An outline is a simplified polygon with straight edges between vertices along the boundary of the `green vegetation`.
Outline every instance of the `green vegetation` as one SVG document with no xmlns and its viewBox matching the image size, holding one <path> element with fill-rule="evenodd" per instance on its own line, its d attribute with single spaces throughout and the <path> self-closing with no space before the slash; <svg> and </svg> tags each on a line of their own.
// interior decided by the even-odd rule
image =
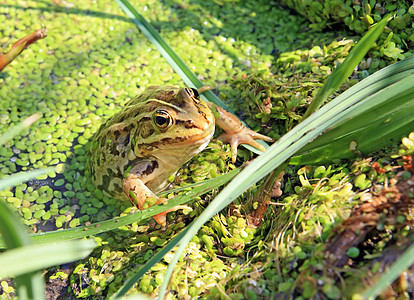
<svg viewBox="0 0 414 300">
<path fill-rule="evenodd" d="M 31 243 L 59 241 L 93 235 L 97 246 L 90 256 L 69 266 L 62 265 L 48 268 L 45 284 L 61 296 L 70 294 L 80 298 L 109 297 L 114 295 L 143 293 L 156 297 L 168 275 L 167 266 L 177 260 L 165 298 L 188 297 L 235 298 L 269 298 L 284 295 L 302 299 L 314 297 L 337 299 L 343 297 L 376 296 L 409 265 L 401 254 L 411 257 L 410 200 L 396 206 L 391 195 L 405 195 L 401 184 L 380 198 L 382 187 L 412 177 L 413 167 L 410 161 L 414 146 L 413 120 L 402 113 L 412 109 L 411 58 L 369 78 L 368 76 L 391 63 L 412 55 L 409 45 L 411 33 L 407 21 L 411 11 L 402 0 L 396 6 L 362 1 L 359 9 L 347 2 L 341 6 L 335 1 L 313 2 L 312 9 L 304 9 L 297 3 L 284 1 L 306 15 L 314 24 L 267 1 L 185 1 L 178 4 L 173 1 L 130 1 L 205 85 L 209 85 L 252 128 L 281 141 L 243 170 L 230 162 L 230 148 L 214 140 L 207 149 L 197 156 L 173 179 L 176 190 L 166 192 L 167 198 L 177 196 L 165 208 L 186 202 L 195 209 L 189 213 L 169 213 L 167 229 L 156 227 L 150 217 L 164 208 L 132 214 L 136 209 L 107 197 L 92 185 L 85 169 L 90 140 L 101 124 L 127 101 L 149 85 L 184 85 L 179 76 L 113 1 L 77 2 L 6 1 L 1 8 L 1 47 L 6 48 L 18 39 L 42 25 L 48 27 L 49 35 L 23 52 L 0 75 L 0 131 L 3 136 L 28 116 L 40 111 L 42 117 L 0 148 L 0 185 L 12 174 L 47 167 L 55 167 L 25 183 L 7 183 L 0 193 L 0 201 L 16 211 L 31 231 Z M 331 109 L 338 109 L 338 121 L 327 107 L 302 122 L 306 109 L 321 89 L 323 82 L 360 42 L 362 34 L 389 12 L 393 13 L 388 26 L 369 52 L 335 94 L 346 92 L 329 103 Z M 249 217 L 263 199 L 254 197 L 262 184 L 257 181 L 301 148 L 289 148 L 292 142 L 306 144 L 306 139 L 313 141 L 305 149 L 311 152 L 297 154 L 286 169 L 282 185 L 283 194 L 269 206 L 259 227 L 252 226 Z M 397 126 L 399 135 L 387 135 L 387 148 L 362 148 L 362 141 L 346 140 L 349 123 L 343 122 L 333 130 L 328 130 L 340 121 L 340 116 L 366 117 L 375 125 Z M 335 140 L 348 155 L 346 160 L 327 156 L 323 136 L 330 140 Z M 0 294 L 4 299 L 13 298 L 16 292 L 10 280 L 0 279 Z M 392 276 L 384 277 L 385 259 L 379 259 L 384 253 L 393 258 Z M 342 237 L 352 225 L 359 226 L 361 240 Z M 392 110 L 406 122 L 403 129 L 385 113 Z M 374 93 L 390 107 L 376 106 L 367 100 Z M 369 225 L 361 221 L 368 202 L 372 206 Z M 239 149 L 239 163 L 252 158 L 250 151 Z M 378 284 L 369 289 L 366 274 L 379 277 Z M 392 292 L 404 296 L 407 292 L 406 287 L 394 286 Z M 345 103 L 362 106 L 359 111 L 338 107 Z M 336 22 L 335 32 L 320 32 L 321 26 L 331 26 Z M 232 181 L 219 195 L 219 188 L 236 176 L 238 182 Z M 0 246 L 12 248 L 7 242 L 4 231 Z M 176 246 L 185 247 L 185 255 L 173 257 L 180 250 Z M 359 21 L 362 13 L 367 22 L 365 28 Z M 230 189 L 242 182 L 243 190 Z M 391 83 L 390 94 L 382 91 Z M 368 113 L 374 114 L 384 118 L 376 120 Z M 42 233 L 57 229 L 68 229 L 46 234 Z M 315 164 L 315 156 L 324 157 Z M 178 244 L 184 237 L 190 242 Z M 399 250 L 389 254 L 396 244 Z M 207 185 L 196 185 L 209 179 Z M 373 206 L 377 202 L 389 206 Z M 322 138 L 314 140 L 323 131 Z"/>
</svg>

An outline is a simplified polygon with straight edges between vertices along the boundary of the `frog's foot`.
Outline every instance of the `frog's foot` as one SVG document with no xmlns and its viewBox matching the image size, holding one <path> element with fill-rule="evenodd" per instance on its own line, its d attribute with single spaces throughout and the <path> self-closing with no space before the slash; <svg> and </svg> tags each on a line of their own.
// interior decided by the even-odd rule
<svg viewBox="0 0 414 300">
<path fill-rule="evenodd" d="M 165 226 L 166 222 L 166 217 L 167 213 L 179 210 L 181 209 L 186 210 L 193 210 L 190 207 L 182 205 L 178 205 L 178 206 L 173 207 L 163 212 L 153 216 L 153 217 L 157 223 L 163 226 Z M 167 199 L 163 198 L 158 198 L 156 204 L 165 204 L 167 203 Z"/>
<path fill-rule="evenodd" d="M 217 138 L 223 142 L 229 143 L 231 147 L 232 151 L 232 162 L 235 163 L 237 156 L 237 151 L 238 145 L 243 144 L 248 144 L 256 148 L 257 148 L 263 152 L 266 150 L 264 146 L 256 141 L 256 139 L 265 140 L 263 141 L 271 142 L 274 140 L 267 136 L 261 134 L 249 129 L 242 125 L 241 129 L 236 132 L 226 132 L 222 134 Z"/>
</svg>

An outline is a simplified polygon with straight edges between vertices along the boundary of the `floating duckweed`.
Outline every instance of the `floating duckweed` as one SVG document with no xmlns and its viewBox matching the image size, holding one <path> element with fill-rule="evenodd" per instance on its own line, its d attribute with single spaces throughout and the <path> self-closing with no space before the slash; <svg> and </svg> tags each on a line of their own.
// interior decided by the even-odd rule
<svg viewBox="0 0 414 300">
<path fill-rule="evenodd" d="M 90 215 L 92 215 L 97 214 L 98 210 L 98 209 L 93 207 L 89 207 L 86 209 L 86 213 Z"/>
<path fill-rule="evenodd" d="M 357 176 L 354 181 L 354 185 L 359 188 L 362 189 L 369 188 L 367 187 L 371 186 L 371 182 L 370 181 L 366 179 L 366 175 L 365 174 L 361 174 Z"/>
<path fill-rule="evenodd" d="M 94 207 L 98 208 L 102 208 L 104 204 L 104 203 L 96 198 L 92 198 L 91 202 Z"/>
<path fill-rule="evenodd" d="M 21 211 L 23 214 L 24 219 L 28 220 L 32 218 L 32 213 L 29 208 L 23 207 L 21 210 Z"/>
<path fill-rule="evenodd" d="M 355 247 L 350 247 L 352 248 L 349 248 L 347 252 L 346 252 L 349 257 L 354 258 L 358 257 L 360 253 L 360 250 L 359 249 Z"/>
<path fill-rule="evenodd" d="M 164 246 L 167 242 L 167 241 L 158 237 L 152 237 L 150 238 L 151 242 L 153 242 L 156 246 L 160 247 Z"/>
<path fill-rule="evenodd" d="M 33 215 L 34 218 L 38 219 L 45 215 L 46 211 L 42 209 L 43 210 L 37 210 Z"/>
<path fill-rule="evenodd" d="M 75 196 L 75 192 L 71 191 L 65 191 L 63 194 L 64 196 L 70 198 Z"/>
<path fill-rule="evenodd" d="M 64 185 L 65 184 L 65 180 L 63 179 L 59 179 L 55 181 L 54 184 L 56 187 L 59 187 Z"/>
<path fill-rule="evenodd" d="M 64 222 L 66 221 L 66 217 L 64 216 L 58 216 L 55 221 L 55 224 L 57 228 L 61 228 L 62 227 Z"/>
<path fill-rule="evenodd" d="M 14 293 L 14 288 L 11 286 L 9 286 L 7 281 L 3 280 L 2 280 L 0 284 L 3 290 L 6 294 L 9 294 Z M 7 298 L 7 295 L 6 296 Z"/>
<path fill-rule="evenodd" d="M 103 192 L 101 190 L 97 189 L 96 190 L 95 188 L 94 193 L 97 198 L 97 199 L 102 200 L 104 195 L 103 196 Z"/>
</svg>

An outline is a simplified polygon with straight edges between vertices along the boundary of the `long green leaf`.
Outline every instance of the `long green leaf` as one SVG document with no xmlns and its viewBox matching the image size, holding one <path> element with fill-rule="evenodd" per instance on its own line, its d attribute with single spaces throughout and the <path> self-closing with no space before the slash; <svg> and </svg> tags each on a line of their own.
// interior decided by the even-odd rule
<svg viewBox="0 0 414 300">
<path fill-rule="evenodd" d="M 355 156 L 355 151 L 349 150 L 350 143 L 356 145 L 356 150 L 366 154 L 391 144 L 412 130 L 414 121 L 414 94 L 412 90 L 414 86 L 413 74 L 414 70 L 414 56 L 380 70 L 352 87 L 344 93 L 337 97 L 338 101 L 343 101 L 348 98 L 357 101 L 370 97 L 370 101 L 365 103 L 365 107 L 360 107 L 360 111 L 366 111 L 362 114 L 357 110 L 339 125 L 326 132 L 303 148 L 300 152 L 305 153 L 294 157 L 290 160 L 290 164 L 314 164 L 329 163 L 335 159 L 350 158 Z"/>
<path fill-rule="evenodd" d="M 10 128 L 1 136 L 0 137 L 0 146 L 4 145 L 7 141 L 12 139 L 12 138 L 31 125 L 41 117 L 41 114 L 37 113 L 30 116 L 20 123 L 15 126 Z"/>
<path fill-rule="evenodd" d="M 25 229 L 21 223 L 18 216 L 8 208 L 6 204 L 0 201 L 0 233 L 5 239 L 6 246 L 11 249 L 29 245 L 32 244 Z M 16 280 L 17 292 L 19 299 L 23 300 L 30 299 L 38 299 L 40 300 L 45 299 L 44 292 L 44 281 L 41 272 L 32 272 L 34 273 L 29 273 L 18 276 L 14 279 Z M 0 263 L 1 269 L 3 269 L 3 265 Z"/>
<path fill-rule="evenodd" d="M 405 271 L 412 265 L 414 264 L 414 244 L 413 244 L 393 263 L 389 269 L 384 272 L 376 283 L 369 289 L 364 293 L 364 299 L 370 299 L 368 300 L 374 299 L 380 295 L 383 290 L 387 288 Z"/>
<path fill-rule="evenodd" d="M 0 201 L 0 233 L 4 240 L 5 246 L 10 249 L 24 246 L 32 244 L 31 243 L 30 239 L 17 214 L 9 209 L 6 204 Z"/>
<path fill-rule="evenodd" d="M 0 190 L 20 184 L 20 183 L 28 181 L 37 177 L 38 176 L 46 174 L 51 172 L 55 170 L 55 167 L 51 167 L 47 168 L 30 171 L 17 173 L 1 179 L 0 182 Z"/>
<path fill-rule="evenodd" d="M 306 118 L 320 107 L 347 79 L 377 39 L 379 37 L 388 21 L 388 17 L 384 17 L 383 19 L 372 27 L 367 34 L 364 35 L 350 54 L 346 58 L 339 67 L 335 69 L 325 82 L 322 88 L 318 92 L 311 104 L 304 115 L 304 118 Z"/>
<path fill-rule="evenodd" d="M 31 245 L 21 247 L 6 251 L 0 255 L 0 278 L 2 278 L 22 275 L 31 272 L 57 265 L 72 262 L 84 258 L 91 253 L 96 246 L 95 240 L 88 240 L 66 241 L 62 242 L 50 243 L 35 246 Z"/>
<path fill-rule="evenodd" d="M 199 88 L 204 86 L 198 78 L 164 40 L 154 28 L 154 27 L 145 20 L 127 0 L 115 0 L 124 12 L 136 25 L 147 38 L 156 48 L 171 66 L 188 87 Z M 213 102 L 220 106 L 229 110 L 229 109 L 222 100 L 217 97 L 212 91 L 205 91 L 202 96 L 204 100 Z"/>
<path fill-rule="evenodd" d="M 189 227 L 187 227 L 176 236 L 154 256 L 146 262 L 144 266 L 140 267 L 136 272 L 132 274 L 119 290 L 110 298 L 114 299 L 118 299 L 125 295 L 128 290 L 133 287 L 134 284 L 148 271 L 158 262 L 169 252 L 176 246 L 181 239 L 186 233 Z"/>
<path fill-rule="evenodd" d="M 193 188 L 187 193 L 179 195 L 171 200 L 165 205 L 155 206 L 128 216 L 119 217 L 85 226 L 42 233 L 31 234 L 30 236 L 34 244 L 39 244 L 56 241 L 57 240 L 70 240 L 77 239 L 106 232 L 153 216 L 175 206 L 183 204 L 194 198 L 202 195 L 229 182 L 233 178 L 240 172 L 240 168 L 239 168 L 227 173 L 199 184 L 195 188 L 192 184 Z M 0 237 L 0 249 L 6 247 L 5 238 Z M 0 223 L 2 220 L 0 213 Z M 181 190 L 182 188 L 176 189 Z"/>
</svg>

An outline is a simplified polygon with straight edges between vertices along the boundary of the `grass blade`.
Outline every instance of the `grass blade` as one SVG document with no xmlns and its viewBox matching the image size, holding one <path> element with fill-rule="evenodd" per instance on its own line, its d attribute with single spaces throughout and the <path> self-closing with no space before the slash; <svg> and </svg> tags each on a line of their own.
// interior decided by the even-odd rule
<svg viewBox="0 0 414 300">
<path fill-rule="evenodd" d="M 388 270 L 384 272 L 374 286 L 373 286 L 364 293 L 364 299 L 374 299 L 381 294 L 384 289 L 389 288 L 394 281 L 405 271 L 414 263 L 414 244 L 412 244 L 391 266 Z"/>
<path fill-rule="evenodd" d="M 34 244 L 39 244 L 56 241 L 57 240 L 70 240 L 77 239 L 105 232 L 145 219 L 162 212 L 177 205 L 181 205 L 196 197 L 204 194 L 227 183 L 240 172 L 240 168 L 239 168 L 220 176 L 197 185 L 197 187 L 192 188 L 189 192 L 178 196 L 169 200 L 168 204 L 156 206 L 150 208 L 133 214 L 104 221 L 85 226 L 48 232 L 32 234 L 30 236 Z M 2 239 L 0 236 L 0 249 L 6 247 L 6 239 L 4 235 Z M 0 226 L 2 226 L 2 216 L 0 213 Z"/>
<path fill-rule="evenodd" d="M 170 251 L 176 246 L 187 231 L 189 227 L 187 227 L 176 236 L 154 256 L 148 261 L 124 283 L 122 287 L 110 298 L 114 299 L 118 299 L 124 296 L 129 289 L 132 288 L 135 283 L 153 266 L 158 262 Z"/>
<path fill-rule="evenodd" d="M 96 245 L 95 240 L 88 240 L 69 241 L 32 246 L 34 245 L 25 246 L 6 251 L 0 255 L 0 265 L 2 266 L 0 270 L 0 278 L 3 277 L 19 276 L 31 272 L 57 265 L 72 262 L 84 258 L 92 252 Z"/>
<path fill-rule="evenodd" d="M 21 223 L 19 218 L 17 214 L 9 209 L 6 204 L 0 201 L 0 232 L 5 242 L 6 247 L 10 249 L 24 246 L 32 244 L 26 230 Z"/>
<path fill-rule="evenodd" d="M 334 159 L 355 157 L 355 152 L 349 150 L 350 142 L 356 142 L 358 152 L 369 153 L 391 144 L 395 140 L 412 130 L 414 119 L 412 112 L 414 108 L 414 94 L 413 90 L 414 84 L 414 56 L 407 59 L 383 69 L 357 84 L 344 93 L 337 97 L 340 102 L 347 98 L 357 102 L 368 97 L 372 98 L 357 110 L 339 125 L 325 133 L 299 151 L 305 154 L 293 157 L 290 161 L 291 164 L 306 164 L 329 163 Z"/>
<path fill-rule="evenodd" d="M 5 238 L 5 242 L 9 249 L 17 249 L 18 247 L 27 246 L 31 244 L 30 238 L 29 238 L 25 229 L 21 223 L 18 216 L 6 206 L 6 204 L 0 201 L 0 234 Z M 33 272 L 15 277 L 17 292 L 19 299 L 38 299 L 40 300 L 45 299 L 44 292 L 44 281 L 41 272 Z M 3 270 L 3 265 L 1 264 L 2 268 Z"/>
<path fill-rule="evenodd" d="M 320 89 L 309 107 L 303 117 L 306 118 L 320 107 L 347 79 L 377 39 L 383 30 L 388 21 L 388 17 L 384 17 L 381 21 L 374 25 L 362 38 L 357 44 L 356 46 L 346 58 L 340 66 L 335 69 L 325 82 L 322 88 Z"/>
<path fill-rule="evenodd" d="M 147 22 L 143 16 L 139 14 L 131 4 L 126 0 L 115 0 L 124 12 L 136 25 L 140 30 L 155 47 L 171 66 L 188 87 L 199 88 L 205 85 L 201 82 L 198 78 L 182 60 L 172 49 L 159 34 L 152 25 Z M 204 100 L 212 102 L 224 108 L 229 109 L 222 100 L 217 97 L 213 92 L 208 90 L 208 91 L 203 92 L 202 96 Z"/>
<path fill-rule="evenodd" d="M 38 176 L 46 174 L 55 170 L 55 167 L 50 167 L 48 168 L 40 169 L 36 170 L 18 173 L 11 175 L 0 180 L 0 190 L 2 190 L 9 187 L 17 185 L 23 182 L 28 181 L 37 177 Z"/>
<path fill-rule="evenodd" d="M 23 121 L 17 125 L 8 129 L 7 132 L 0 136 L 0 146 L 4 145 L 7 141 L 11 139 L 22 131 L 30 126 L 41 117 L 41 113 L 37 113 L 30 116 Z"/>
</svg>

